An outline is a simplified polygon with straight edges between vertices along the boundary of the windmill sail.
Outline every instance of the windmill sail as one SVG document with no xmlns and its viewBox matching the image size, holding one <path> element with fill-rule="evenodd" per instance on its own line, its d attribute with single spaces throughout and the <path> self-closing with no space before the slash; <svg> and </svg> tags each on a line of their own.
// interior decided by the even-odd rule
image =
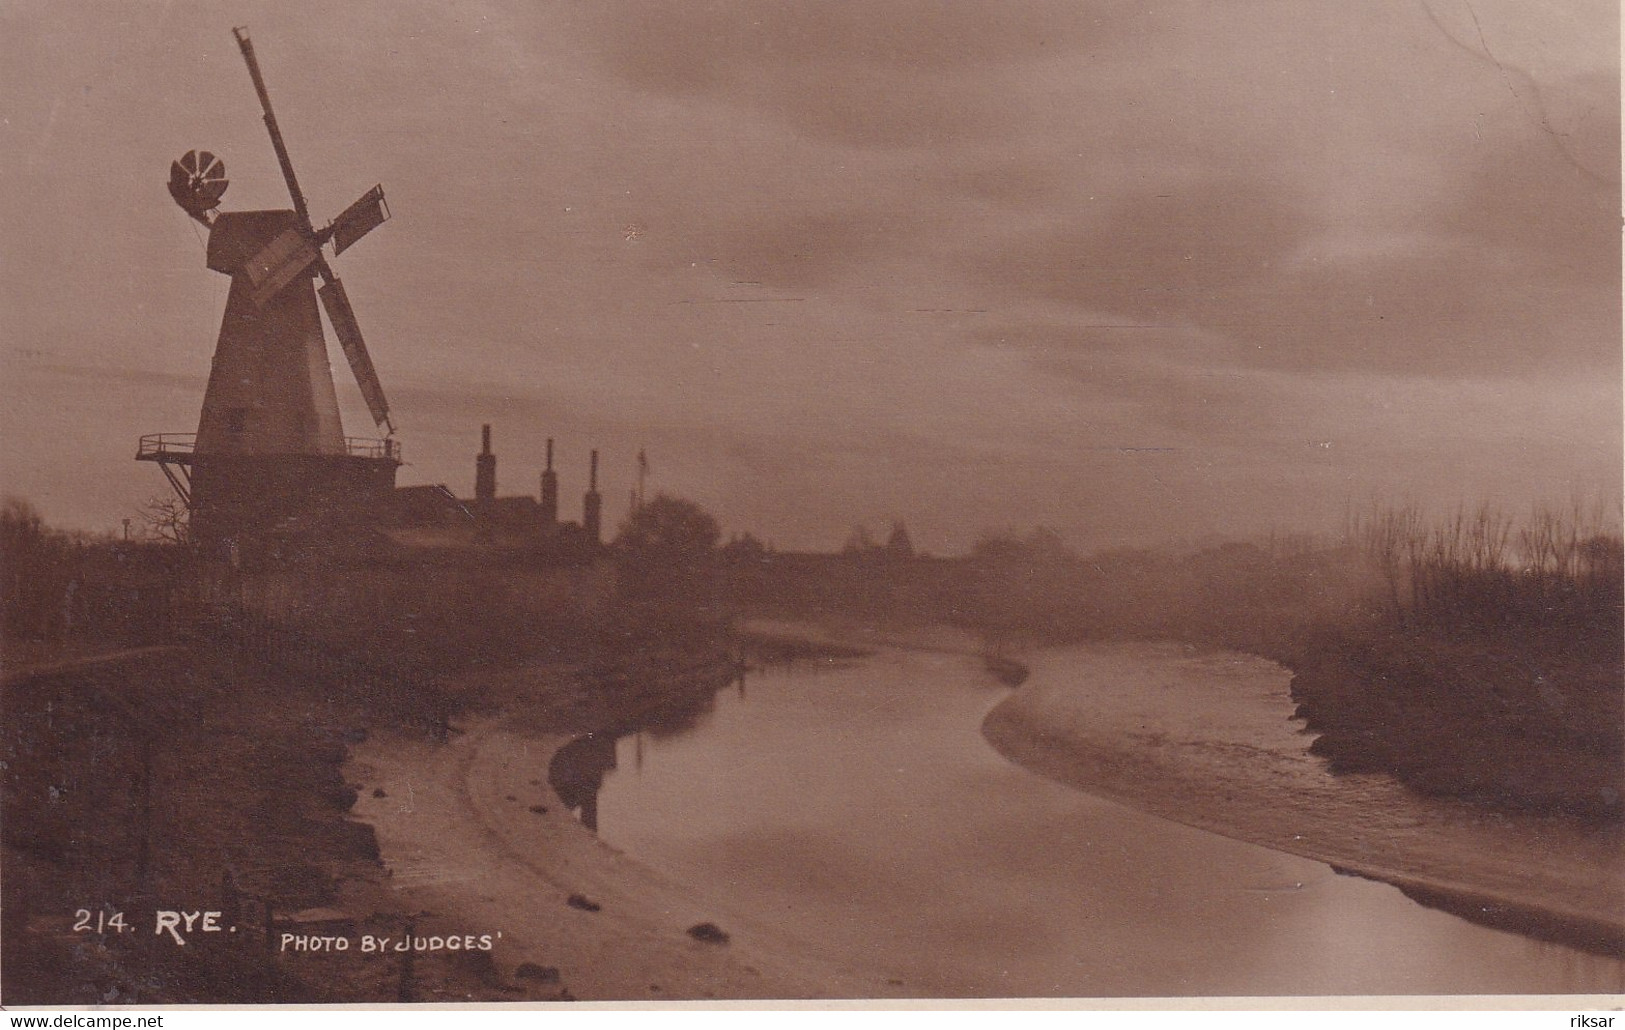
<svg viewBox="0 0 1625 1030">
<path fill-rule="evenodd" d="M 323 281 L 318 293 L 375 423 L 394 431 L 389 421 L 387 402 L 345 290 L 321 253 L 320 247 L 331 237 L 337 255 L 389 217 L 381 186 L 376 186 L 343 212 L 326 230 L 317 234 L 311 223 L 306 204 L 273 112 L 270 99 L 246 29 L 233 29 L 260 101 L 266 125 L 295 210 L 297 225 L 282 233 L 250 260 L 245 269 L 253 289 L 252 298 L 257 305 L 264 305 L 287 284 L 313 266 Z"/>
<path fill-rule="evenodd" d="M 329 228 L 336 256 L 388 219 L 389 214 L 381 184 L 374 187 L 338 216 Z"/>
<path fill-rule="evenodd" d="M 317 290 L 375 423 L 389 427 L 388 407 L 382 387 L 364 344 L 362 336 L 341 281 L 335 275 Z"/>
<path fill-rule="evenodd" d="M 263 305 L 315 262 L 320 255 L 315 245 L 297 228 L 288 228 L 246 263 L 244 269 L 253 287 L 252 297 L 256 305 Z"/>
<path fill-rule="evenodd" d="M 287 150 L 272 109 L 270 99 L 252 45 L 245 28 L 237 27 L 233 32 L 246 63 L 264 114 L 264 121 L 297 214 L 308 237 L 311 233 L 311 226 L 305 199 L 297 181 Z"/>
</svg>

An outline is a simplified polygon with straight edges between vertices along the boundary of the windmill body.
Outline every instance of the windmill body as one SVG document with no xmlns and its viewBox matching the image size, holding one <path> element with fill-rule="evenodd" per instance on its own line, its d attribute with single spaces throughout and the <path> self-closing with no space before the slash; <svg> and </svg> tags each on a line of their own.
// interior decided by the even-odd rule
<svg viewBox="0 0 1625 1030">
<path fill-rule="evenodd" d="M 253 302 L 254 286 L 244 264 L 297 223 L 292 210 L 225 213 L 215 219 L 209 238 L 208 267 L 232 278 L 197 433 L 195 454 L 224 456 L 341 455 L 347 451 L 313 283 L 314 269 L 300 275 L 262 305 Z"/>
<path fill-rule="evenodd" d="M 208 152 L 189 152 L 172 164 L 169 191 L 180 207 L 209 229 L 207 267 L 232 278 L 196 435 L 162 434 L 143 437 L 136 457 L 159 463 L 189 510 L 192 542 L 209 551 L 231 550 L 277 538 L 339 540 L 356 532 L 388 506 L 400 460 L 384 395 L 341 282 L 333 273 L 321 248 L 331 243 L 338 254 L 388 218 L 381 187 L 375 187 L 321 231 L 312 226 L 245 31 L 234 30 L 264 110 L 265 121 L 294 205 L 292 210 L 218 212 L 227 184 L 222 161 Z M 345 438 L 317 298 L 327 314 L 375 421 L 392 435 L 378 441 Z"/>
</svg>

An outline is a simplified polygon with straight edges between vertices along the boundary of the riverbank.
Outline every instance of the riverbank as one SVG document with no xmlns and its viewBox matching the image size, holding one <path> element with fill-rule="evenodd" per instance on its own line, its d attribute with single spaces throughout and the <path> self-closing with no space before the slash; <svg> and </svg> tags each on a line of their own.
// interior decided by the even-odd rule
<svg viewBox="0 0 1625 1030">
<path fill-rule="evenodd" d="M 1320 734 L 1312 748 L 1339 772 L 1388 772 L 1417 791 L 1514 812 L 1564 812 L 1590 822 L 1618 824 L 1625 809 L 1625 707 L 1617 639 L 1566 640 L 1564 647 L 1536 639 L 1517 643 L 1393 632 L 1327 636 L 1296 659 L 1292 695 L 1308 728 Z"/>
<path fill-rule="evenodd" d="M 1287 671 L 1279 668 L 1268 699 L 1233 698 L 1216 715 L 1260 701 L 1276 713 L 1264 744 L 1225 745 L 1223 725 L 1198 725 L 1182 705 L 1197 698 L 1163 684 L 1123 685 L 1134 677 L 1129 661 L 1112 661 L 1140 645 L 1101 648 L 1105 658 L 1092 675 L 1098 691 L 1070 689 L 1038 661 L 1029 682 L 989 714 L 983 733 L 1002 754 L 1044 775 L 1184 824 L 1331 864 L 1335 868 L 1397 885 L 1419 900 L 1493 926 L 1616 956 L 1625 942 L 1625 841 L 1617 826 L 1597 826 L 1568 816 L 1527 814 L 1511 816 L 1445 800 L 1417 799 L 1384 775 L 1332 777 L 1308 752 L 1308 738 L 1293 731 Z M 1263 660 L 1183 647 L 1194 682 L 1221 685 L 1228 669 Z M 1117 705 L 1117 718 L 1102 719 L 1101 705 Z"/>
<path fill-rule="evenodd" d="M 585 732 L 623 733 L 650 721 L 673 727 L 701 716 L 716 690 L 739 674 L 738 657 L 709 649 L 602 653 L 588 663 L 526 662 L 398 683 L 278 639 L 273 663 L 217 640 L 14 667 L 7 679 L 4 1000 L 18 1004 L 312 1003 L 866 997 L 898 996 L 901 988 L 816 960 L 744 917 L 694 906 L 681 889 L 599 841 L 571 813 L 548 780 L 551 754 Z M 152 933 L 157 911 L 168 907 L 221 913 L 222 935 L 178 943 Z M 844 659 L 861 652 L 806 642 L 796 652 Z M 366 948 L 385 940 L 422 942 L 425 951 Z M 114 912 L 126 930 L 106 929 Z"/>
</svg>

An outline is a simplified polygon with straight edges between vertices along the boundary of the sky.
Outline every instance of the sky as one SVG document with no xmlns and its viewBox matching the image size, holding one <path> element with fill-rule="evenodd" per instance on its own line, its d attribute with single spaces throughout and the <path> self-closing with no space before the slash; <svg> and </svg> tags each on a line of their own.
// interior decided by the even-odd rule
<svg viewBox="0 0 1625 1030">
<path fill-rule="evenodd" d="M 1488 501 L 1509 510 L 1621 495 L 1620 16 L 1617 2 L 1510 0 L 1030 0 L 835 0 L 251 2 L 0 0 L 0 490 L 32 500 L 54 524 L 106 531 L 168 489 L 157 467 L 132 460 L 141 433 L 194 431 L 229 280 L 203 267 L 204 232 L 166 196 L 168 163 L 193 147 L 221 155 L 231 180 L 223 210 L 286 207 L 287 197 L 231 27 L 248 25 L 293 160 L 318 225 L 382 182 L 393 219 L 336 260 L 385 387 L 408 464 L 398 479 L 470 492 L 481 423 L 494 425 L 500 493 L 535 493 L 545 439 L 556 437 L 565 515 L 578 517 L 588 449 L 602 451 L 607 523 L 623 517 L 640 447 L 651 464 L 649 486 L 701 502 L 729 533 L 748 531 L 783 548 L 837 548 L 858 523 L 880 536 L 901 518 L 918 548 L 957 554 L 986 532 L 1046 525 L 1079 549 L 1337 527 L 1350 507 L 1413 502 L 1441 510 Z M 372 425 L 337 347 L 330 345 L 349 434 L 370 436 Z"/>
</svg>

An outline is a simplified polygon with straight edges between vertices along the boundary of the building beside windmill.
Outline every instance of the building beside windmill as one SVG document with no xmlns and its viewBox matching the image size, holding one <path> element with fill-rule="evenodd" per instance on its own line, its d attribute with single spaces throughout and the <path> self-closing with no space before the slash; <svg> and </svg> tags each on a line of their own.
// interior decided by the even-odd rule
<svg viewBox="0 0 1625 1030">
<path fill-rule="evenodd" d="M 554 467 L 554 439 L 546 442 L 546 465 L 540 475 L 539 494 L 500 495 L 497 462 L 491 424 L 481 428 L 481 448 L 475 456 L 474 496 L 458 499 L 446 486 L 397 487 L 392 513 L 376 527 L 376 532 L 401 546 L 419 549 L 482 549 L 565 562 L 586 560 L 601 550 L 601 499 L 596 486 L 598 451 L 590 453 L 588 489 L 583 496 L 581 521 L 562 520 L 559 516 L 559 476 Z"/>
</svg>

